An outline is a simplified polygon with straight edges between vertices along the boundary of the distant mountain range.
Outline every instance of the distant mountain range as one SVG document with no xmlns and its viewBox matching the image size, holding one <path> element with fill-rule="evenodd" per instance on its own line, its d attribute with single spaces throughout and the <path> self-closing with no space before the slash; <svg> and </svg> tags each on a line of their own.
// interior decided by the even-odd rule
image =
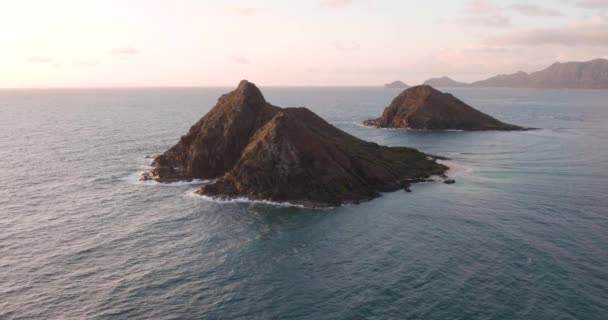
<svg viewBox="0 0 608 320">
<path fill-rule="evenodd" d="M 511 74 L 498 75 L 484 80 L 474 82 L 470 84 L 456 81 L 446 77 L 429 79 L 423 83 L 425 84 L 437 87 L 460 87 L 464 86 L 481 87 L 499 87 L 522 88 L 560 88 L 583 89 L 608 89 L 608 59 L 596 59 L 591 61 L 581 62 L 571 62 L 561 63 L 557 62 L 543 70 L 535 72 L 529 74 L 525 72 L 521 71 Z"/>
</svg>

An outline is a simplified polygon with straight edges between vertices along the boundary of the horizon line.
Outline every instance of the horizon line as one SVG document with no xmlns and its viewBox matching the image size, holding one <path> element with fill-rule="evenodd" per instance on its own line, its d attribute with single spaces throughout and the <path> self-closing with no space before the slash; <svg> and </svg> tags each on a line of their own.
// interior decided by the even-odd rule
<svg viewBox="0 0 608 320">
<path fill-rule="evenodd" d="M 165 85 L 167 86 L 159 85 L 146 85 L 138 86 L 140 85 L 126 86 L 88 86 L 76 87 L 68 86 L 46 87 L 0 87 L 0 90 L 75 90 L 82 89 L 80 90 L 93 89 L 165 89 L 204 88 L 215 88 L 222 89 L 235 87 L 239 86 L 238 85 Z M 278 85 L 274 84 L 270 85 L 257 85 L 255 86 L 271 88 L 336 88 L 359 87 L 365 87 L 369 88 L 373 87 L 384 88 L 384 84 L 372 85 Z"/>
</svg>

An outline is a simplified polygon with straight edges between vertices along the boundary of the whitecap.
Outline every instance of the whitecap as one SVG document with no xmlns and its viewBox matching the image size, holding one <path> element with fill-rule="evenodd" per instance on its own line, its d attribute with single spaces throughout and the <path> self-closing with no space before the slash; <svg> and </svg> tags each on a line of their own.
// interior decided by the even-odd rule
<svg viewBox="0 0 608 320">
<path fill-rule="evenodd" d="M 448 167 L 449 168 L 447 172 L 445 174 L 448 176 L 452 176 L 465 175 L 473 173 L 475 170 L 473 167 L 465 165 L 459 162 L 452 160 L 436 160 L 437 163 L 442 164 Z"/>
<path fill-rule="evenodd" d="M 390 130 L 402 130 L 416 132 L 464 132 L 467 130 L 455 129 L 451 129 L 431 130 L 418 129 L 406 128 L 397 128 L 389 127 L 385 128 L 381 127 L 379 128 L 372 126 L 367 126 L 365 125 L 361 122 L 351 122 L 354 124 L 360 127 L 371 129 Z"/>
<path fill-rule="evenodd" d="M 287 202 L 277 202 L 266 200 L 255 200 L 244 197 L 230 198 L 214 197 L 198 194 L 194 192 L 189 196 L 197 196 L 206 201 L 220 203 L 242 203 L 263 204 L 284 207 L 292 207 L 305 208 L 304 206 Z"/>
<path fill-rule="evenodd" d="M 278 202 L 267 200 L 258 200 L 252 199 L 245 197 L 227 198 L 223 197 L 214 197 L 200 194 L 196 192 L 199 189 L 191 189 L 183 195 L 187 197 L 200 199 L 204 201 L 218 203 L 242 203 L 257 204 L 261 204 L 279 207 L 290 207 L 306 209 L 319 210 L 326 210 L 336 208 L 334 207 L 307 207 L 300 204 L 296 204 L 288 202 Z"/>
<path fill-rule="evenodd" d="M 120 181 L 126 182 L 130 184 L 136 185 L 153 186 L 163 186 L 174 187 L 192 185 L 198 185 L 205 184 L 215 181 L 213 180 L 208 180 L 194 179 L 190 181 L 179 181 L 168 183 L 163 183 L 153 180 L 141 180 L 142 175 L 148 170 L 144 171 L 139 171 L 128 175 L 124 177 L 119 178 Z"/>
</svg>

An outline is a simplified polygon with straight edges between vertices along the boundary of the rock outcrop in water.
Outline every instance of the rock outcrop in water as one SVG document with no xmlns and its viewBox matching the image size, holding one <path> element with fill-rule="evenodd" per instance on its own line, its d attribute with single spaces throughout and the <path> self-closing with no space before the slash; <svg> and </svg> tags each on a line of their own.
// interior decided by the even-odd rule
<svg viewBox="0 0 608 320">
<path fill-rule="evenodd" d="M 432 78 L 427 80 L 422 84 L 427 85 L 434 87 L 466 87 L 470 85 L 468 84 L 463 82 L 459 82 L 452 79 L 444 76 L 445 77 L 436 78 Z"/>
<path fill-rule="evenodd" d="M 385 84 L 384 87 L 384 88 L 395 89 L 404 89 L 409 87 L 407 84 L 401 81 L 397 80 L 390 83 Z"/>
<path fill-rule="evenodd" d="M 448 93 L 443 93 L 427 85 L 422 85 L 407 89 L 397 96 L 385 110 L 380 118 L 365 121 L 363 125 L 382 128 L 407 128 L 419 130 L 524 130 L 524 128 L 504 123 L 490 116 L 475 109 Z"/>
<path fill-rule="evenodd" d="M 305 108 L 280 108 L 267 103 L 258 88 L 250 82 L 242 81 L 236 90 L 221 97 L 216 106 L 197 122 L 177 144 L 154 160 L 153 170 L 143 175 L 142 179 L 163 182 L 198 179 L 216 179 L 197 190 L 200 194 L 223 198 L 245 197 L 250 199 L 292 203 L 312 207 L 336 206 L 345 203 L 356 203 L 379 197 L 379 192 L 392 191 L 408 187 L 409 183 L 435 175 L 442 175 L 448 169 L 422 152 L 406 147 L 388 147 L 361 140 L 336 128 Z"/>
</svg>

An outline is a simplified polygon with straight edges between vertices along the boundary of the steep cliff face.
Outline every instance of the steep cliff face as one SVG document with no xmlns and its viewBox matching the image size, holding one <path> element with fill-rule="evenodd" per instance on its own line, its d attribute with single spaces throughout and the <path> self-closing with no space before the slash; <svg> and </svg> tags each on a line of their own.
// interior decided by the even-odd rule
<svg viewBox="0 0 608 320">
<path fill-rule="evenodd" d="M 421 130 L 520 130 L 524 128 L 504 123 L 492 117 L 473 108 L 450 94 L 443 93 L 427 85 L 422 85 L 407 89 L 394 99 L 390 105 L 386 108 L 380 118 L 364 121 L 365 125 L 374 127 L 407 128 Z"/>
<path fill-rule="evenodd" d="M 190 130 L 174 147 L 156 158 L 153 170 L 144 175 L 142 179 L 152 179 L 162 182 L 195 179 L 218 179 L 212 183 L 201 187 L 200 194 L 225 198 L 246 197 L 252 199 L 288 202 L 316 207 L 331 206 L 368 200 L 378 196 L 380 191 L 393 191 L 406 187 L 413 181 L 444 173 L 448 169 L 415 149 L 403 147 L 385 147 L 358 139 L 336 128 L 305 108 L 279 108 L 266 103 L 259 90 L 251 83 L 243 81 L 236 90 L 222 97 L 216 106 L 196 124 Z"/>
<path fill-rule="evenodd" d="M 214 108 L 190 128 L 189 132 L 181 138 L 177 144 L 154 160 L 155 169 L 147 174 L 145 178 L 168 180 L 201 179 L 211 179 L 222 175 L 230 169 L 240 159 L 242 152 L 248 144 L 250 138 L 256 131 L 267 123 L 280 109 L 267 103 L 258 88 L 248 82 L 244 81 L 239 84 L 237 89 L 228 94 L 222 96 Z"/>
<path fill-rule="evenodd" d="M 544 70 L 535 72 L 530 75 L 529 86 L 537 88 L 575 88 L 598 89 L 608 89 L 608 60 L 604 59 L 596 59 L 588 62 L 578 62 L 556 63 Z"/>
</svg>

